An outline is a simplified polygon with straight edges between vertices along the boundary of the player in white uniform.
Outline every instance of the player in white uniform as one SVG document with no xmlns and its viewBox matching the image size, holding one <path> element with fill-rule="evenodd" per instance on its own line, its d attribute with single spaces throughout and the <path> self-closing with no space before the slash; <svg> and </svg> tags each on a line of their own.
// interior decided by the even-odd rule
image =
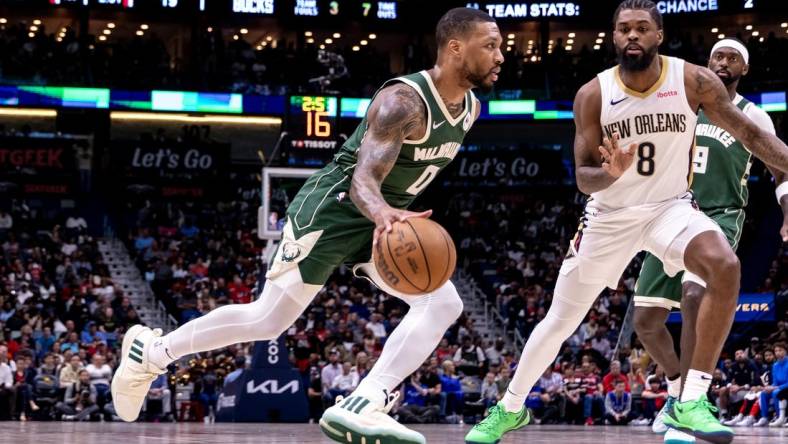
<svg viewBox="0 0 788 444">
<path fill-rule="evenodd" d="M 779 139 L 762 130 L 733 105 L 721 80 L 710 70 L 675 58 L 658 56 L 658 46 L 663 40 L 662 17 L 651 0 L 623 0 L 614 14 L 614 40 L 620 64 L 598 75 L 579 90 L 574 103 L 576 179 L 579 189 L 590 196 L 580 228 L 560 269 L 551 307 L 528 340 L 516 372 L 502 401 L 490 409 L 490 415 L 465 437 L 468 443 L 497 443 L 503 434 L 529 422 L 524 400 L 546 367 L 554 360 L 562 343 L 575 331 L 604 287 L 616 287 L 626 266 L 639 251 L 646 250 L 662 260 L 667 274 L 672 276 L 681 270 L 690 270 L 708 283 L 696 325 L 697 343 L 681 399 L 665 419 L 666 425 L 715 443 L 729 443 L 733 438 L 733 431 L 719 423 L 706 396 L 718 357 L 731 326 L 739 290 L 740 266 L 737 258 L 717 225 L 695 207 L 688 191 L 697 110 L 702 109 L 711 121 L 730 132 L 764 162 L 782 171 L 788 167 L 788 148 Z"/>
</svg>

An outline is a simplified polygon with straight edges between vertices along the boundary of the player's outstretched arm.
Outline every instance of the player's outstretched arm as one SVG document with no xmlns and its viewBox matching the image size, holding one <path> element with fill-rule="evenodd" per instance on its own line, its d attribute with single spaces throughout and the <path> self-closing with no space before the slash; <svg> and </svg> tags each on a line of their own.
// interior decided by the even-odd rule
<svg viewBox="0 0 788 444">
<path fill-rule="evenodd" d="M 376 223 L 375 239 L 384 231 L 389 231 L 394 221 L 416 216 L 428 217 L 431 213 L 414 213 L 389 207 L 381 192 L 381 185 L 395 164 L 404 140 L 421 138 L 426 130 L 426 108 L 418 93 L 412 88 L 403 84 L 395 84 L 380 91 L 370 105 L 367 116 L 367 129 L 357 153 L 358 160 L 353 175 L 349 194 L 352 201 L 365 216 Z"/>
<path fill-rule="evenodd" d="M 616 137 L 603 139 L 602 129 L 600 121 L 601 107 L 601 91 L 598 79 L 595 78 L 583 86 L 576 95 L 573 108 L 576 130 L 574 145 L 574 152 L 576 168 L 576 182 L 580 191 L 588 195 L 607 188 L 631 165 L 634 153 L 630 147 L 619 149 Z"/>
<path fill-rule="evenodd" d="M 730 97 L 722 82 L 712 71 L 707 68 L 687 63 L 685 67 L 685 81 L 688 98 L 691 104 L 696 104 L 700 106 L 711 122 L 725 129 L 746 146 L 752 153 L 766 164 L 778 170 L 788 171 L 788 147 L 780 139 L 764 130 L 749 118 L 737 107 L 731 102 Z"/>
</svg>

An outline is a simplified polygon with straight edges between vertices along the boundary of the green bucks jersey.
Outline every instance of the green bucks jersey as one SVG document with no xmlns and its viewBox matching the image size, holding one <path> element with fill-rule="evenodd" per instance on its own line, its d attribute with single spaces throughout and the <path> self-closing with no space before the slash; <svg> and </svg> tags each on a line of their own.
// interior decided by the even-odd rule
<svg viewBox="0 0 788 444">
<path fill-rule="evenodd" d="M 407 84 L 417 92 L 425 104 L 427 113 L 426 132 L 421 139 L 404 141 L 395 164 L 381 186 L 381 191 L 388 204 L 396 208 L 406 208 L 435 178 L 439 172 L 451 162 L 457 154 L 465 136 L 474 122 L 476 107 L 474 95 L 470 91 L 465 95 L 463 112 L 456 117 L 450 115 L 429 75 L 426 70 L 387 81 L 382 88 L 398 82 Z M 343 145 L 333 159 L 340 167 L 351 176 L 357 160 L 357 151 L 362 142 L 368 126 L 366 116 L 353 133 Z"/>
<path fill-rule="evenodd" d="M 703 211 L 725 208 L 733 208 L 742 209 L 746 206 L 748 198 L 747 182 L 751 165 L 751 154 L 744 145 L 726 130 L 711 123 L 703 111 L 699 111 L 697 122 L 691 188 L 700 207 Z M 734 100 L 734 104 L 748 114 L 749 108 L 755 108 L 754 104 L 738 95 Z"/>
</svg>

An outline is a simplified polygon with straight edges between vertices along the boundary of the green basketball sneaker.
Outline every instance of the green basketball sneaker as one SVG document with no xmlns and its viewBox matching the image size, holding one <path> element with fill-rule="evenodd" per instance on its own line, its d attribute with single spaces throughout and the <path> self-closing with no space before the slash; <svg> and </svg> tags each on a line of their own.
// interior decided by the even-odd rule
<svg viewBox="0 0 788 444">
<path fill-rule="evenodd" d="M 528 424 L 532 418 L 529 409 L 524 407 L 520 412 L 514 413 L 507 412 L 503 404 L 500 402 L 489 409 L 489 415 L 481 422 L 472 428 L 466 436 L 465 439 L 466 444 L 497 444 L 505 433 L 522 427 Z"/>
<path fill-rule="evenodd" d="M 711 404 L 706 395 L 704 395 L 696 401 L 678 402 L 675 403 L 672 410 L 667 413 L 664 417 L 664 422 L 667 426 L 695 436 L 696 438 L 701 439 L 717 444 L 728 444 L 733 440 L 734 434 L 732 429 L 721 424 L 713 414 L 718 409 Z"/>
</svg>

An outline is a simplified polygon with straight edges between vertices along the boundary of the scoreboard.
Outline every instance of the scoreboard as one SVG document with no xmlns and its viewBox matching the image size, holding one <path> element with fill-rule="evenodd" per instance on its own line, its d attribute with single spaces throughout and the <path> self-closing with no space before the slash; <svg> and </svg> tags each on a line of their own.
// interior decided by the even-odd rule
<svg viewBox="0 0 788 444">
<path fill-rule="evenodd" d="M 287 135 L 282 142 L 282 148 L 280 162 L 290 166 L 322 166 L 333 156 L 344 136 L 338 133 L 339 102 L 338 97 L 322 96 L 290 96 L 287 111 L 285 131 Z"/>
</svg>

